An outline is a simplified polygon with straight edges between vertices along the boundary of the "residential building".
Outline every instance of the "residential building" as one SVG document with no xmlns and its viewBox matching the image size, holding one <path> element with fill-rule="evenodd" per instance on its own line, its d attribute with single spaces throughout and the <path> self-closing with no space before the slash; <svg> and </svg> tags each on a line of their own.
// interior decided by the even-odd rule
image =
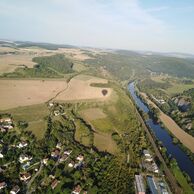
<svg viewBox="0 0 194 194">
<path fill-rule="evenodd" d="M 153 177 L 149 176 L 147 176 L 147 181 L 151 194 L 158 194 L 158 189 L 154 180 Z"/>
<path fill-rule="evenodd" d="M 51 184 L 51 188 L 54 190 L 57 186 L 59 182 L 57 179 L 54 179 Z"/>
<path fill-rule="evenodd" d="M 80 194 L 81 190 L 81 186 L 79 185 L 77 185 L 72 192 L 72 194 Z"/>
<path fill-rule="evenodd" d="M 30 179 L 31 178 L 31 174 L 29 173 L 23 173 L 21 174 L 20 175 L 20 180 L 22 181 L 26 181 Z"/>
<path fill-rule="evenodd" d="M 136 194 L 145 194 L 146 193 L 144 184 L 142 175 L 135 175 L 135 180 Z"/>
<path fill-rule="evenodd" d="M 4 181 L 2 182 L 0 182 L 0 190 L 6 187 L 7 187 L 7 183 Z"/>
<path fill-rule="evenodd" d="M 10 192 L 10 194 L 16 194 L 20 191 L 20 187 L 17 185 L 15 186 L 14 186 Z"/>
</svg>

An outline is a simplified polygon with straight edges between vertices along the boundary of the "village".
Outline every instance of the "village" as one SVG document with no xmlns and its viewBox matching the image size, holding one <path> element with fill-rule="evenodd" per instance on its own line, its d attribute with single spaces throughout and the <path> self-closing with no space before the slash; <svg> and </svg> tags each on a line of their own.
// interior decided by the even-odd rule
<svg viewBox="0 0 194 194">
<path fill-rule="evenodd" d="M 136 194 L 144 194 L 148 193 L 153 194 L 170 194 L 171 192 L 169 187 L 166 181 L 165 180 L 164 175 L 162 172 L 158 167 L 155 161 L 154 160 L 153 155 L 149 152 L 151 151 L 144 149 L 142 155 L 142 172 L 138 174 L 135 175 L 135 182 L 134 180 L 135 186 Z"/>
<path fill-rule="evenodd" d="M 12 137 L 9 144 L 5 139 L 14 135 L 14 127 L 15 125 L 10 114 L 1 115 L 0 125 L 1 129 L 0 157 L 1 163 L 0 173 L 3 174 L 10 168 L 13 163 L 17 163 L 16 167 L 17 175 L 16 180 L 13 184 L 11 180 L 0 179 L 0 191 L 7 191 L 11 194 L 24 193 L 22 192 L 30 193 L 36 190 L 35 185 L 39 184 L 39 189 L 50 187 L 51 191 L 56 190 L 62 181 L 60 173 L 55 173 L 60 165 L 69 173 L 78 173 L 88 167 L 88 159 L 85 158 L 85 151 L 74 145 L 73 147 L 67 145 L 67 140 L 63 142 L 58 140 L 50 138 L 50 145 L 46 144 L 45 146 L 49 146 L 50 153 L 46 154 L 44 153 L 36 155 L 40 150 L 36 148 L 34 138 L 32 134 L 23 131 L 21 135 L 12 142 Z M 134 175 L 134 189 L 137 194 L 143 194 L 148 192 L 152 194 L 167 194 L 171 193 L 162 173 L 149 150 L 145 149 L 142 152 L 142 162 L 139 170 L 142 172 Z M 48 102 L 48 107 L 51 112 L 51 114 L 55 119 L 60 117 L 68 119 L 63 107 L 52 102 Z M 87 188 L 82 187 L 80 183 L 76 183 L 69 192 L 73 194 L 88 194 Z M 47 177 L 43 177 L 39 183 L 36 183 L 36 180 L 45 170 L 48 175 Z M 8 152 L 15 153 L 14 157 Z M 95 156 L 94 161 L 99 160 Z"/>
<path fill-rule="evenodd" d="M 17 163 L 16 168 L 19 169 L 15 169 L 19 177 L 16 177 L 17 181 L 11 182 L 8 177 L 6 178 L 1 178 L 0 183 L 0 193 L 6 191 L 12 194 L 22 193 L 29 192 L 30 188 L 33 183 L 34 179 L 42 172 L 44 168 L 52 167 L 50 171 L 50 175 L 39 184 L 43 187 L 48 186 L 53 190 L 57 187 L 60 182 L 57 178 L 53 173 L 59 164 L 65 165 L 65 168 L 69 171 L 80 171 L 86 164 L 84 154 L 74 149 L 67 149 L 66 146 L 59 142 L 55 146 L 47 157 L 43 158 L 38 157 L 31 154 L 34 142 L 33 136 L 29 137 L 30 133 L 23 133 L 20 138 L 21 139 L 17 138 L 11 143 L 6 142 L 6 137 L 9 133 L 10 138 L 14 133 L 14 123 L 10 115 L 1 115 L 0 123 L 1 129 L 0 152 L 0 174 L 2 175 L 6 174 L 6 171 L 11 169 L 13 163 Z M 73 194 L 86 194 L 87 190 L 82 189 L 80 185 L 76 184 L 73 188 L 71 192 Z M 53 113 L 56 117 L 59 115 L 58 111 L 54 111 Z M 10 152 L 12 153 L 17 152 L 17 154 L 11 156 Z"/>
</svg>

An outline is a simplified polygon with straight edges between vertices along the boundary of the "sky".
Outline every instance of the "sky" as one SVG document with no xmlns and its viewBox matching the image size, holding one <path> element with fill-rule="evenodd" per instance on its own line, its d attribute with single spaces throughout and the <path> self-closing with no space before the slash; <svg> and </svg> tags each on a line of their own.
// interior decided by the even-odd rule
<svg viewBox="0 0 194 194">
<path fill-rule="evenodd" d="M 21 40 L 25 41 L 44 42 L 56 43 L 83 46 L 106 48 L 113 48 L 133 50 L 142 50 L 169 52 L 181 52 L 194 54 L 194 0 L 0 0 L 0 39 Z"/>
</svg>

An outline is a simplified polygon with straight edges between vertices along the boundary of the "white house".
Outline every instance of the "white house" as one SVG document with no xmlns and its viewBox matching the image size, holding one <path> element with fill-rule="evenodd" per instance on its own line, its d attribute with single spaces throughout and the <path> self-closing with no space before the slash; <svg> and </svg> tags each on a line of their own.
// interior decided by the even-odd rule
<svg viewBox="0 0 194 194">
<path fill-rule="evenodd" d="M 17 185 L 15 186 L 14 186 L 10 192 L 10 194 L 16 194 L 20 191 L 20 187 Z"/>
<path fill-rule="evenodd" d="M 21 156 L 20 154 L 19 161 L 21 163 L 23 163 L 27 161 L 32 160 L 32 157 L 27 155 L 22 154 Z"/>
</svg>

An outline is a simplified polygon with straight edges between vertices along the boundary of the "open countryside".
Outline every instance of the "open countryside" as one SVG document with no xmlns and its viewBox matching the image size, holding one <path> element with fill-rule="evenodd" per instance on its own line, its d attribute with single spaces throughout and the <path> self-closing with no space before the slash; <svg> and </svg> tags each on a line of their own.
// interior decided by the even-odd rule
<svg viewBox="0 0 194 194">
<path fill-rule="evenodd" d="M 194 35 L 194 1 L 164 1 L 124 0 L 118 1 L 78 0 L 70 1 L 64 0 L 34 1 L 16 0 L 0 0 L 0 22 L 1 26 L 0 35 L 0 193 L 8 194 L 194 194 Z"/>
</svg>

